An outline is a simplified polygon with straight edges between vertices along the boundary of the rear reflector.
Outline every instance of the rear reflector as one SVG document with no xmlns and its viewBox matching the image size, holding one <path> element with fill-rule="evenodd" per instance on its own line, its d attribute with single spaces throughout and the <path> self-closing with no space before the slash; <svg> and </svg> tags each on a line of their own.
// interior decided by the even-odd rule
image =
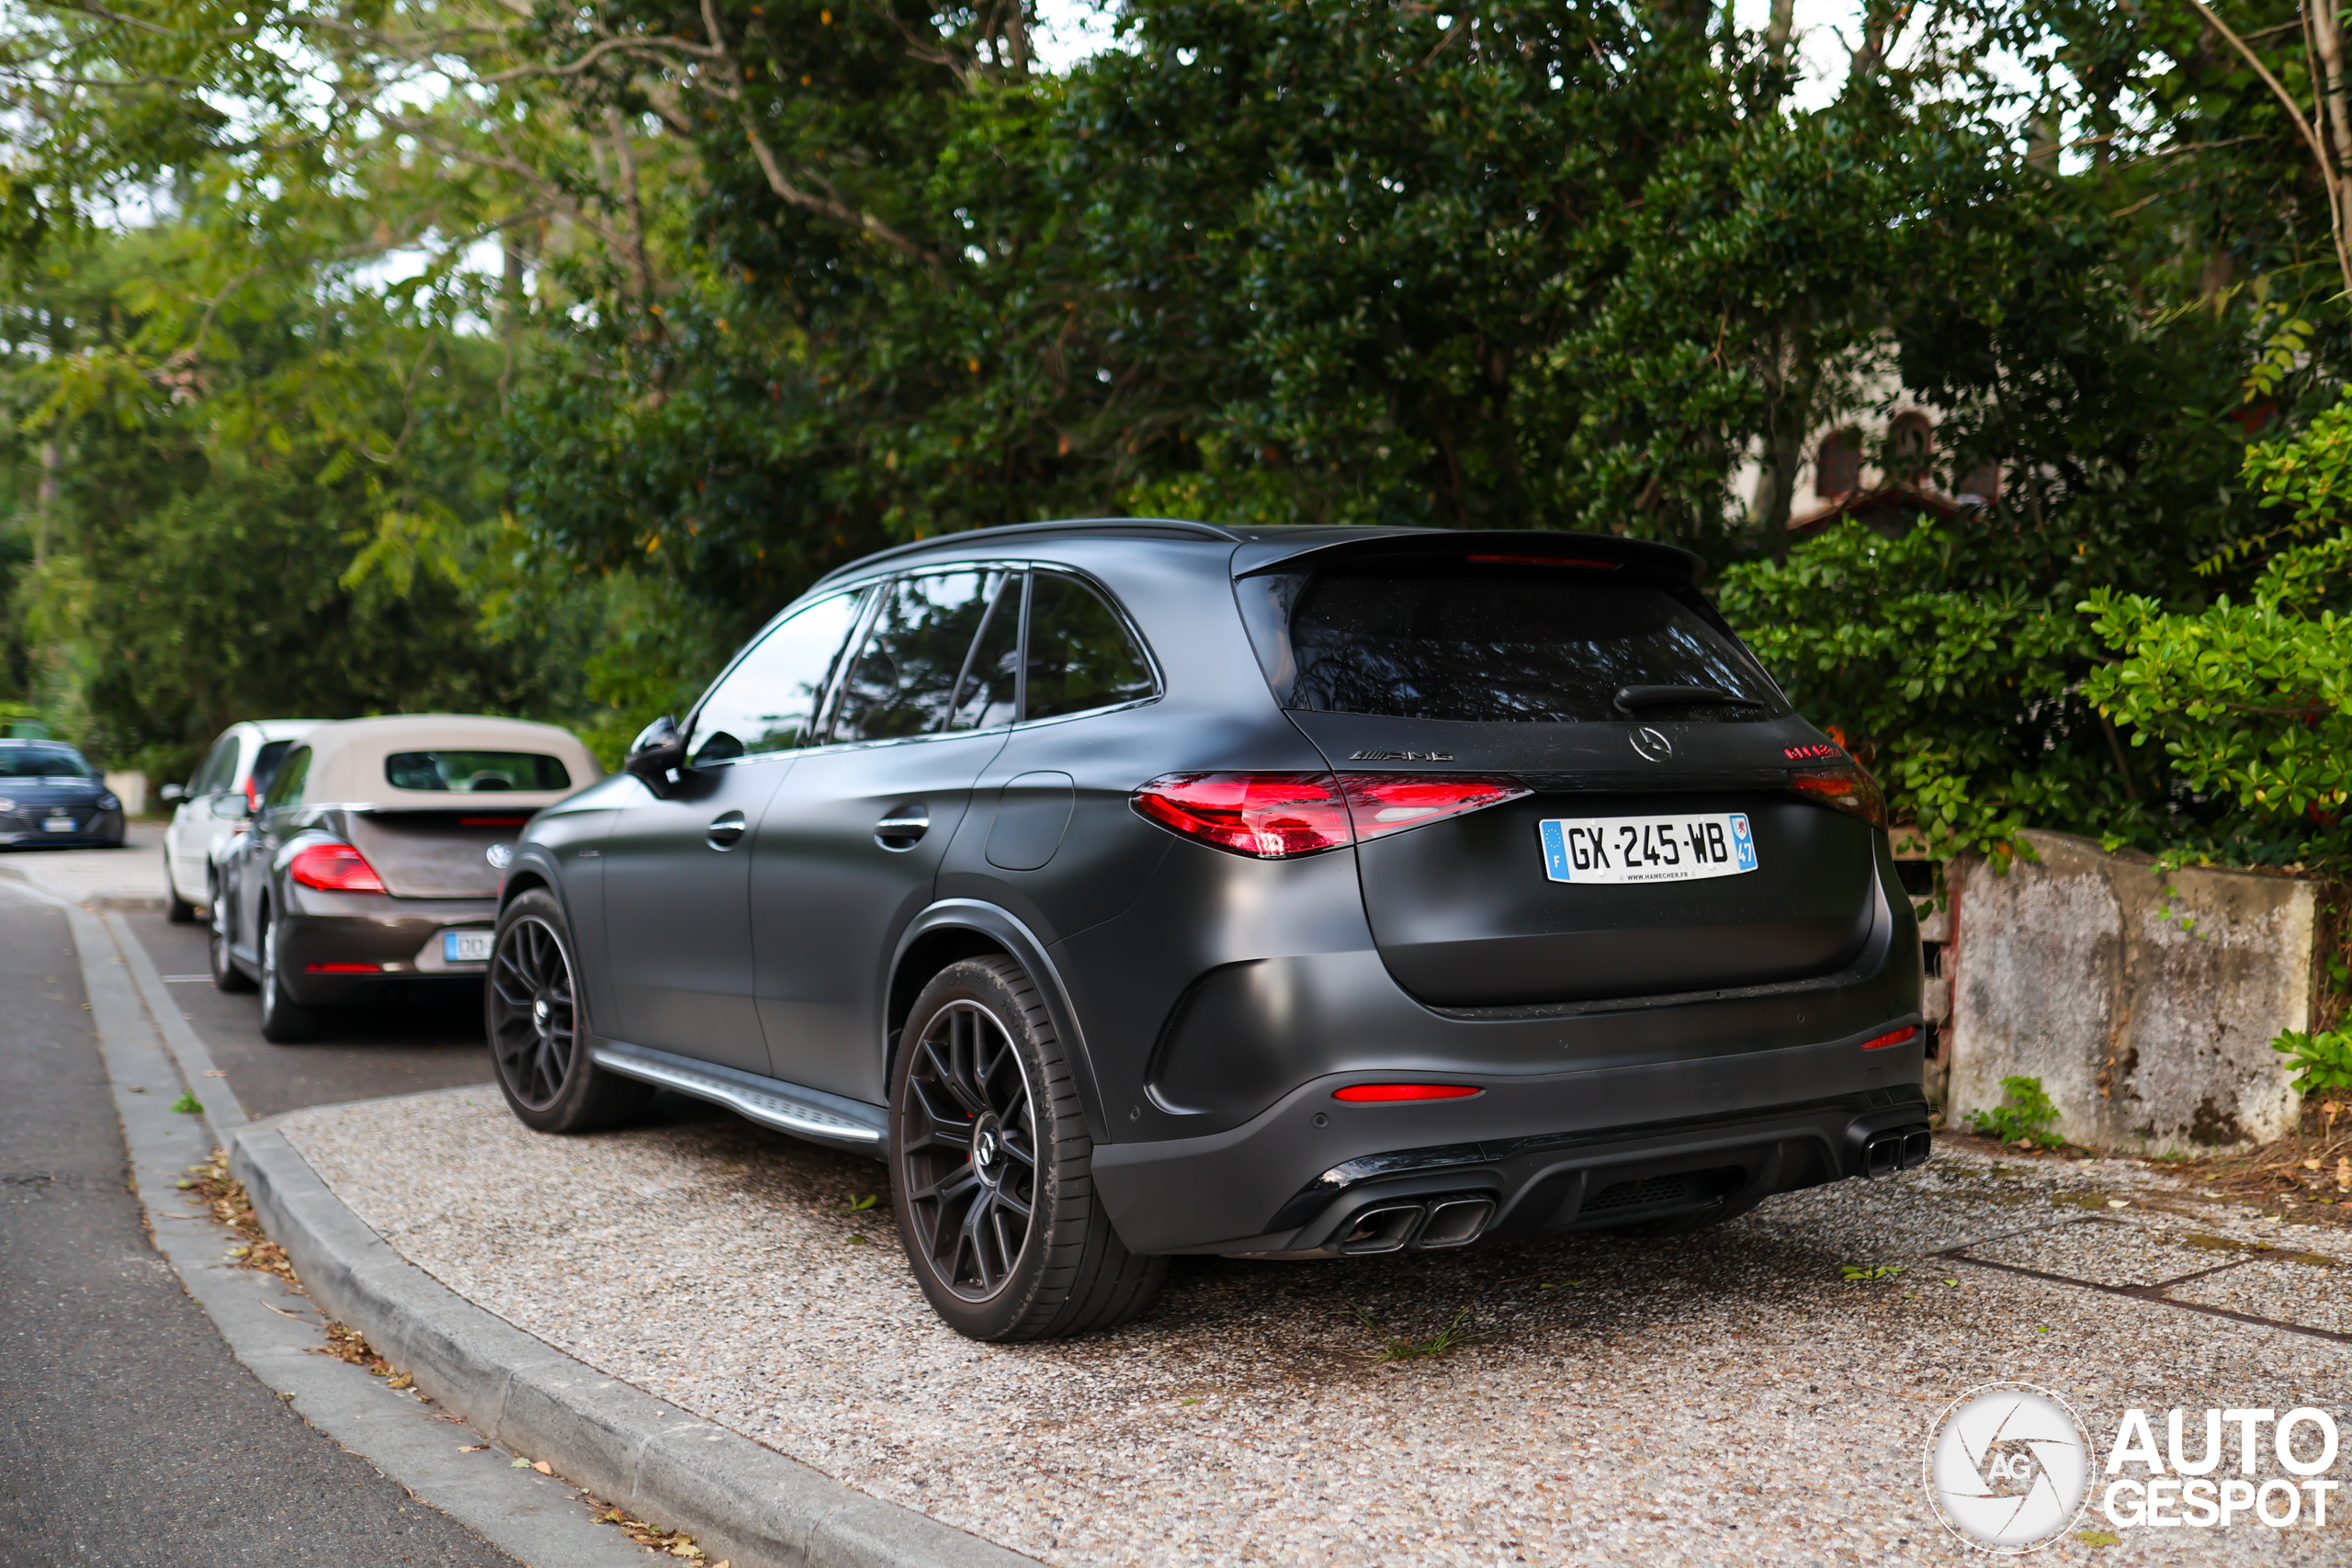
<svg viewBox="0 0 2352 1568">
<path fill-rule="evenodd" d="M 321 963 L 306 964 L 307 973 L 338 975 L 374 974 L 381 972 L 381 964 L 362 963 Z"/>
<path fill-rule="evenodd" d="M 1473 1097 L 1482 1093 L 1483 1089 L 1473 1086 L 1441 1084 L 1367 1084 L 1346 1087 L 1334 1092 L 1333 1099 L 1349 1102 L 1385 1102 L 1452 1100 Z"/>
<path fill-rule="evenodd" d="M 1531 792 L 1514 779 L 1471 775 L 1283 773 L 1199 773 L 1164 775 L 1139 787 L 1131 799 L 1136 812 L 1168 829 L 1230 852 L 1264 859 L 1291 858 L 1367 840 L 1524 796 Z"/>
<path fill-rule="evenodd" d="M 1886 826 L 1887 819 L 1883 798 L 1872 777 L 1859 765 L 1849 763 L 1835 767 L 1791 771 L 1789 782 L 1791 788 L 1810 798 L 1862 819 L 1880 829 Z"/>
<path fill-rule="evenodd" d="M 323 842 L 306 845 L 296 852 L 288 867 L 288 873 L 299 885 L 322 890 L 384 893 L 384 883 L 356 847 L 345 843 Z"/>
<path fill-rule="evenodd" d="M 525 825 L 529 819 L 527 816 L 466 816 L 460 818 L 460 826 L 519 827 Z"/>
<path fill-rule="evenodd" d="M 1861 1048 L 1865 1050 L 1873 1050 L 1892 1047 L 1907 1043 L 1918 1038 L 1919 1031 L 1916 1026 L 1906 1026 L 1876 1036 L 1864 1042 Z"/>
</svg>

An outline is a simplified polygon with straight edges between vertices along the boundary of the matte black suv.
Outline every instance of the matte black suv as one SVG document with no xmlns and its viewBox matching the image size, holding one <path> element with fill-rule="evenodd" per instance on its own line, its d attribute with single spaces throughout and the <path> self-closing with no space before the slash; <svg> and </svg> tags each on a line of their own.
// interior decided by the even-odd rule
<svg viewBox="0 0 2352 1568">
<path fill-rule="evenodd" d="M 1928 1157 L 1917 934 L 1870 777 L 1801 717 L 1693 586 L 1701 563 L 1668 547 L 1580 534 L 1216 527 L 1172 521 L 1096 521 L 983 529 L 888 550 L 832 573 L 771 623 L 678 725 L 656 723 L 618 775 L 537 816 L 503 884 L 487 1012 L 501 1083 L 521 1119 L 551 1133 L 614 1124 L 665 1085 L 802 1136 L 888 1158 L 899 1232 L 922 1289 L 957 1330 L 998 1340 L 1075 1334 L 1121 1322 L 1148 1305 L 1171 1253 L 1361 1255 L 1600 1226 L 1686 1229 L 1739 1213 L 1773 1193 L 1910 1166 Z"/>
</svg>

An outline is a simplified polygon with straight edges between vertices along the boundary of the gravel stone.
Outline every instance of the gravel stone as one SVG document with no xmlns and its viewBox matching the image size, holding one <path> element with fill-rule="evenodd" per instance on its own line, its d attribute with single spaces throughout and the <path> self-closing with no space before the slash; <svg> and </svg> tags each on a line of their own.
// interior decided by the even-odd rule
<svg viewBox="0 0 2352 1568">
<path fill-rule="evenodd" d="M 1136 1325 L 1080 1342 L 1000 1348 L 963 1340 L 933 1316 L 899 1255 L 881 1167 L 664 1098 L 649 1125 L 590 1137 L 540 1137 L 514 1122 L 492 1089 L 472 1089 L 297 1112 L 283 1132 L 343 1200 L 414 1263 L 472 1301 L 585 1362 L 860 1488 L 1054 1564 L 1324 1564 L 1982 1562 L 1937 1522 L 1921 1483 L 1924 1438 L 1945 1406 L 1979 1383 L 2019 1379 L 2060 1393 L 2083 1416 L 2101 1461 L 2124 1407 L 2188 1407 L 2345 1408 L 2351 1346 L 1933 1256 L 1967 1244 L 1998 1262 L 2135 1285 L 2245 1259 L 2182 1297 L 2339 1332 L 2352 1317 L 2344 1235 L 2205 1199 L 2157 1168 L 2121 1159 L 2072 1164 L 1945 1151 L 1921 1171 L 1784 1196 L 1715 1231 L 1668 1240 L 1589 1235 L 1345 1262 L 1177 1259 L 1159 1305 Z M 2115 1547 L 2064 1537 L 2039 1560 L 2125 1564 L 2337 1564 L 2349 1560 L 2342 1495 L 2326 1529 L 2123 1529 Z M 1382 1365 L 1384 1341 L 1453 1326 L 1472 1337 L 1453 1353 Z M 1902 1272 L 1858 1282 L 1844 1270 L 1890 1265 Z M 2110 1530 L 2094 1509 L 2075 1530 Z"/>
</svg>

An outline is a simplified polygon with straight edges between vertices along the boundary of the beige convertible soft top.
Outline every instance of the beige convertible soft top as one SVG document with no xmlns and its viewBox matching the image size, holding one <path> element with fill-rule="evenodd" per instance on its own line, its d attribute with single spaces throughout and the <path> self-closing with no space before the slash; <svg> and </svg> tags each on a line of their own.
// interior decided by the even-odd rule
<svg viewBox="0 0 2352 1568">
<path fill-rule="evenodd" d="M 360 805 L 412 808 L 489 805 L 534 810 L 555 802 L 600 779 L 603 772 L 584 745 L 568 730 L 551 725 L 467 715 L 403 715 L 327 723 L 311 731 L 302 743 L 312 754 L 299 796 L 303 804 Z M 501 789 L 490 777 L 477 775 L 457 781 L 460 787 L 444 791 L 395 787 L 387 775 L 387 759 L 407 752 L 518 753 L 556 758 L 570 776 L 568 787 L 553 790 Z M 300 746 L 286 763 L 294 765 Z"/>
</svg>

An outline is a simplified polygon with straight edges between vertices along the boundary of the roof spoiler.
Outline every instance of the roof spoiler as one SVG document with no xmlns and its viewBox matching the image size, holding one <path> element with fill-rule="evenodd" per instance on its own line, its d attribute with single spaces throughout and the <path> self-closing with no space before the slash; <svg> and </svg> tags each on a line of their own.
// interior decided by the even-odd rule
<svg viewBox="0 0 2352 1568">
<path fill-rule="evenodd" d="M 1678 547 L 1610 535 L 1547 530 L 1383 529 L 1342 532 L 1335 529 L 1301 530 L 1296 537 L 1252 539 L 1236 550 L 1231 570 L 1237 579 L 1280 569 L 1295 570 L 1366 557 L 1439 557 L 1539 566 L 1584 564 L 1603 570 L 1630 571 L 1646 581 L 1694 586 L 1705 570 L 1703 558 Z"/>
</svg>

